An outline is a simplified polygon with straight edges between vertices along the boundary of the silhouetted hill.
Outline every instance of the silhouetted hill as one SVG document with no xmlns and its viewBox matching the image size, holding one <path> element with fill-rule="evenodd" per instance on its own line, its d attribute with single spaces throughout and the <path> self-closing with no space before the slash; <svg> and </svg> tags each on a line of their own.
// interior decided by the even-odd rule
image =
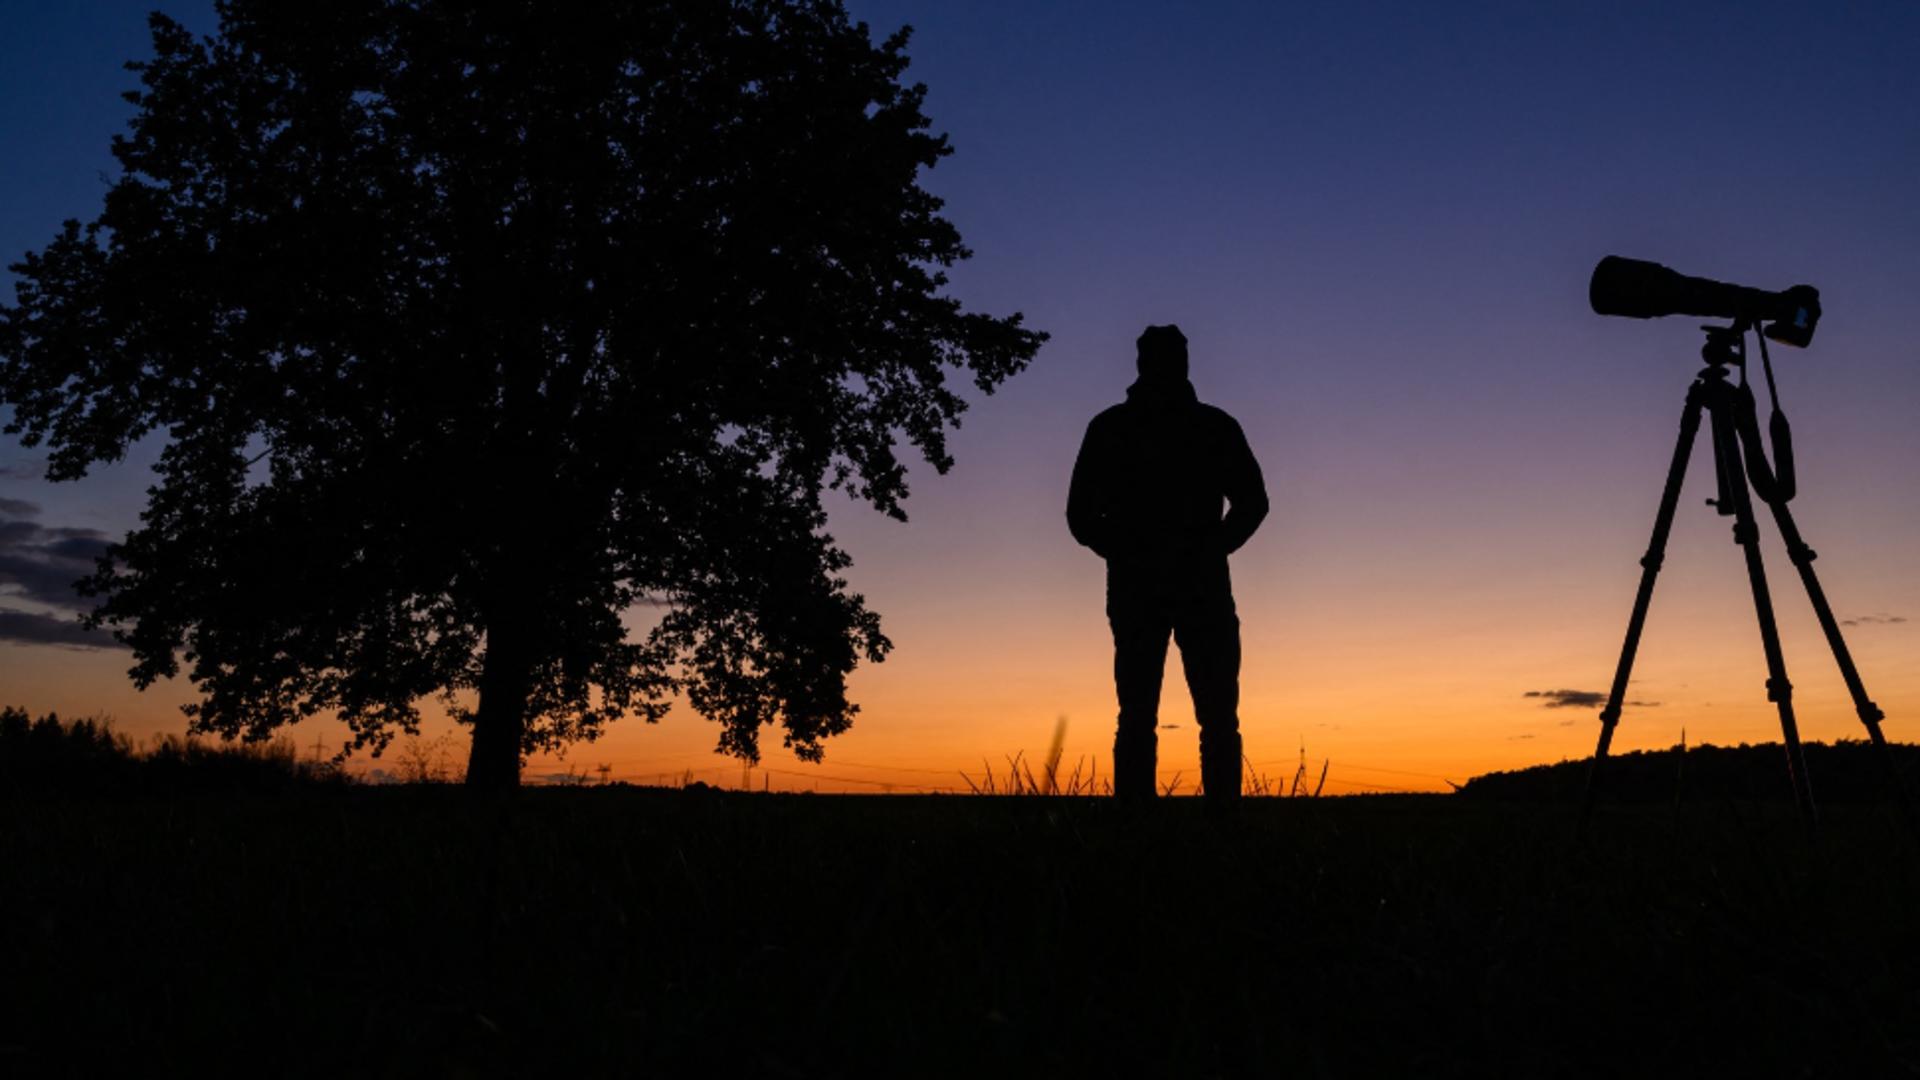
<svg viewBox="0 0 1920 1080">
<path fill-rule="evenodd" d="M 1601 797 L 1612 802 L 1650 802 L 1724 798 L 1792 801 L 1782 743 L 1751 745 L 1743 743 L 1729 748 L 1710 744 L 1611 755 L 1601 776 Z M 1803 744 L 1815 798 L 1822 803 L 1886 799 L 1883 769 L 1870 742 L 1843 740 L 1831 745 L 1815 742 Z M 1591 761 L 1585 758 L 1475 776 L 1459 788 L 1460 796 L 1515 801 L 1554 801 L 1578 799 Z M 1889 751 L 1909 791 L 1920 774 L 1920 745 L 1890 744 Z"/>
</svg>

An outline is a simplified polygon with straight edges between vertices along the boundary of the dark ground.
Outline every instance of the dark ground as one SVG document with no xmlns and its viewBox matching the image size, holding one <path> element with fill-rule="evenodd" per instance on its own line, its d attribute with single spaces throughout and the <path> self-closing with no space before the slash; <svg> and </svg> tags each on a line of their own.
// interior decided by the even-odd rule
<svg viewBox="0 0 1920 1080">
<path fill-rule="evenodd" d="M 1785 804 L 1729 803 L 1608 808 L 1587 851 L 1572 850 L 1569 808 L 1433 796 L 1251 801 L 1237 827 L 1210 825 L 1194 800 L 1175 800 L 1143 819 L 1122 818 L 1108 802 L 1043 798 L 766 796 L 622 789 L 525 791 L 510 804 L 475 803 L 462 789 L 329 787 L 253 795 L 17 796 L 0 803 L 0 1074 L 243 1071 L 256 1074 L 649 1075 L 1256 1075 L 1295 1076 L 1913 1075 L 1920 1060 L 1920 861 L 1884 809 L 1838 806 L 1811 843 Z"/>
</svg>

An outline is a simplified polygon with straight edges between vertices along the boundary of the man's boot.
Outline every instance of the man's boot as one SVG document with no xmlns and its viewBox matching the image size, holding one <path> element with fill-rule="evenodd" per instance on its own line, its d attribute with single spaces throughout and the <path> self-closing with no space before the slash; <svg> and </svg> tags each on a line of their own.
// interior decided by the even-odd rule
<svg viewBox="0 0 1920 1080">
<path fill-rule="evenodd" d="M 1113 766 L 1113 795 L 1123 802 L 1138 803 L 1151 801 L 1156 795 L 1155 776 L 1157 749 L 1157 735 L 1151 726 L 1128 724 L 1123 721 L 1114 743 Z"/>
<path fill-rule="evenodd" d="M 1201 764 L 1203 792 L 1209 808 L 1229 811 L 1238 805 L 1241 794 L 1242 772 L 1242 741 L 1238 732 L 1215 732 L 1203 730 L 1201 736 Z"/>
</svg>

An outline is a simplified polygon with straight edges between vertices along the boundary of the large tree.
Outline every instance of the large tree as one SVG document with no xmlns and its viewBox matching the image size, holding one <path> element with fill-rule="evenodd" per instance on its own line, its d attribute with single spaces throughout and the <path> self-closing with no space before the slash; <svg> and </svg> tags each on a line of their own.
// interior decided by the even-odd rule
<svg viewBox="0 0 1920 1080">
<path fill-rule="evenodd" d="M 132 646 L 139 685 L 186 670 L 201 698 L 187 709 L 193 729 L 255 739 L 314 713 L 335 712 L 375 753 L 437 695 L 473 726 L 470 783 L 512 785 L 524 753 L 592 736 L 620 715 L 660 718 L 676 694 L 721 725 L 720 748 L 751 760 L 769 724 L 804 758 L 851 722 L 846 674 L 889 650 L 876 618 L 839 576 L 849 560 L 824 531 L 823 490 L 840 489 L 898 518 L 907 489 L 902 440 L 942 472 L 950 463 L 944 437 L 966 405 L 947 377 L 960 372 L 987 393 L 1028 363 L 1044 337 L 1011 318 L 967 312 L 943 291 L 943 269 L 969 253 L 918 177 L 949 151 L 922 113 L 923 87 L 903 85 L 905 32 L 877 44 L 831 0 L 667 0 L 571 5 L 405 0 L 227 0 L 206 39 L 156 14 L 130 132 L 112 147 L 122 167 L 95 222 L 73 223 L 17 266 L 16 304 L 0 308 L 0 402 L 13 409 L 7 430 L 49 450 L 48 478 L 73 479 L 151 435 L 162 443 L 143 521 L 82 586 L 99 600 L 92 617 Z"/>
</svg>

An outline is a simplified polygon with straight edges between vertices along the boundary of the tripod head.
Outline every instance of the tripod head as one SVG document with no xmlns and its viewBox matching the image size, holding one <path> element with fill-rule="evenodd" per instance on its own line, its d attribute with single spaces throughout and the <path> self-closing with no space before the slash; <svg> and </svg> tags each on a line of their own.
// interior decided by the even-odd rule
<svg viewBox="0 0 1920 1080">
<path fill-rule="evenodd" d="M 1713 441 L 1718 485 L 1717 498 L 1708 500 L 1722 516 L 1736 514 L 1735 499 L 1744 499 L 1748 483 L 1764 503 L 1782 505 L 1795 496 L 1796 486 L 1791 427 L 1780 407 L 1764 335 L 1758 338 L 1772 406 L 1768 432 L 1774 449 L 1775 463 L 1768 463 L 1757 419 L 1754 395 L 1746 380 L 1746 334 L 1760 326 L 1753 318 L 1740 317 L 1730 326 L 1702 325 L 1706 338 L 1700 354 L 1707 365 L 1697 376 L 1693 392 L 1713 420 Z M 1738 367 L 1741 375 L 1738 385 L 1728 382 L 1729 368 Z M 1744 451 L 1744 471 L 1739 461 Z"/>
<path fill-rule="evenodd" d="M 1753 325 L 1752 320 L 1740 319 L 1730 326 L 1703 325 L 1701 328 L 1706 335 L 1701 354 L 1710 371 L 1719 373 L 1717 377 L 1724 377 L 1724 369 L 1729 366 L 1739 366 L 1743 368 L 1746 360 L 1746 335 Z"/>
</svg>

